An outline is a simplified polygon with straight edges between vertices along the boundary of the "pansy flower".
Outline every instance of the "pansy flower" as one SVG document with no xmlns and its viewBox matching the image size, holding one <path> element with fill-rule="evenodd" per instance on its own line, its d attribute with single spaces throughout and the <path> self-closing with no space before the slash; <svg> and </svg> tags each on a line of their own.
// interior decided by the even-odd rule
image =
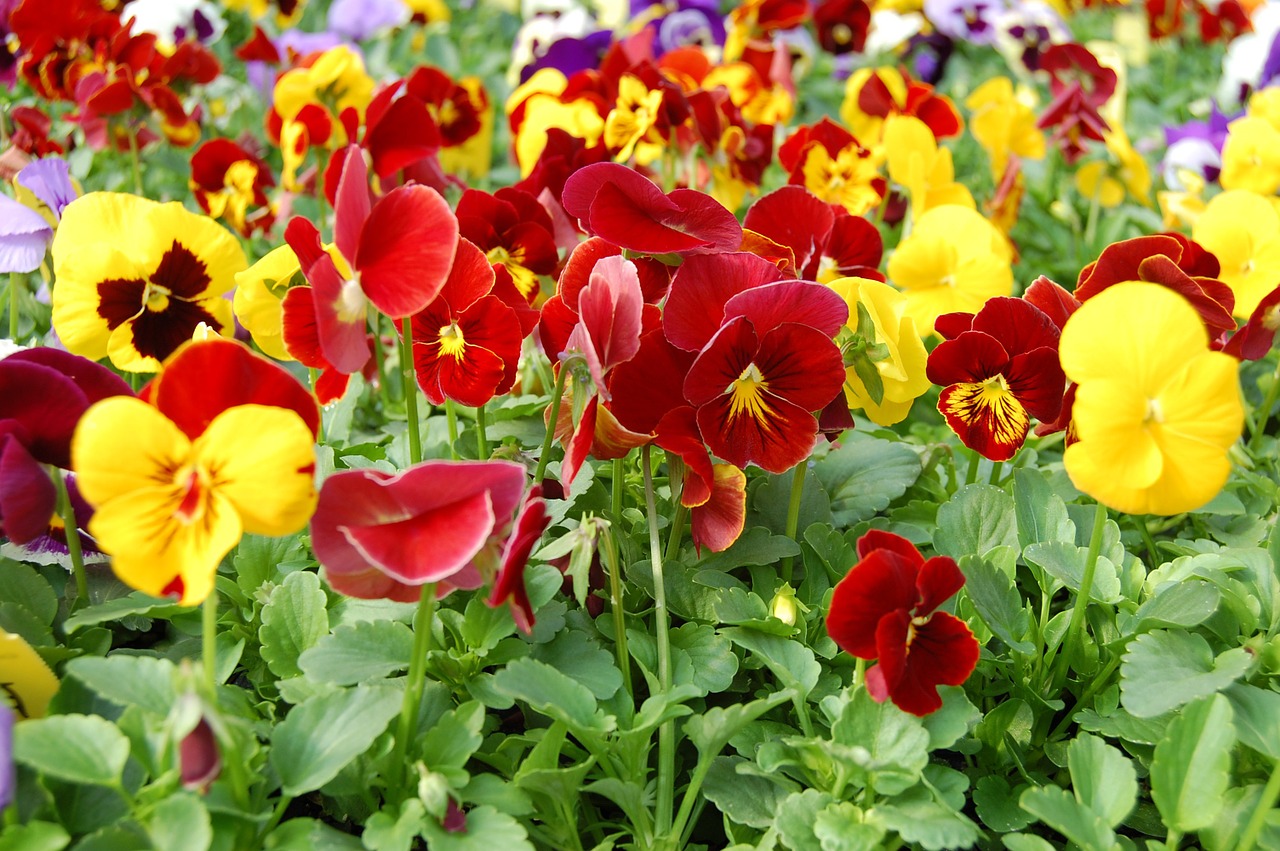
<svg viewBox="0 0 1280 851">
<path fill-rule="evenodd" d="M 237 319 L 264 353 L 278 360 L 293 360 L 283 341 L 283 301 L 292 283 L 301 281 L 299 274 L 301 270 L 300 262 L 289 245 L 282 245 L 272 250 L 247 269 L 235 275 L 236 287 L 233 299 L 233 309 Z"/>
<path fill-rule="evenodd" d="M 374 202 L 370 196 L 367 167 L 361 149 L 353 145 L 346 148 L 335 207 L 335 242 L 346 269 L 339 269 L 332 254 L 322 249 L 317 228 L 308 220 L 296 216 L 286 229 L 286 240 L 297 255 L 313 292 L 315 321 L 324 357 L 340 371 L 349 374 L 361 369 L 367 361 L 366 327 L 369 304 L 394 320 L 410 316 L 425 308 L 437 295 L 451 268 L 458 241 L 458 222 L 441 195 L 420 184 L 399 187 Z"/>
<path fill-rule="evenodd" d="M 259 158 L 229 139 L 213 139 L 202 145 L 192 156 L 190 186 L 201 208 L 211 217 L 224 219 L 243 236 L 249 236 L 256 230 L 268 231 L 274 222 L 274 215 L 264 191 L 275 184 L 270 168 Z"/>
<path fill-rule="evenodd" d="M 162 204 L 128 194 L 93 192 L 67 205 L 52 245 L 55 281 L 52 298 L 54 328 L 69 351 L 97 360 L 108 356 L 117 368 L 133 372 L 154 371 L 203 323 L 218 334 L 230 334 L 233 320 L 230 302 L 222 296 L 234 288 L 236 274 L 246 267 L 243 251 L 234 235 L 209 218 L 189 212 L 178 202 Z"/>
<path fill-rule="evenodd" d="M 507 461 L 431 461 L 420 463 L 394 474 L 368 469 L 340 471 L 326 478 L 311 526 L 313 548 L 330 585 L 341 594 L 367 599 L 385 598 L 405 602 L 418 601 L 424 584 L 436 583 L 439 597 L 455 589 L 474 589 L 496 579 L 491 605 L 510 598 L 520 627 L 528 631 L 534 619 L 526 596 L 521 592 L 524 563 L 547 521 L 543 502 L 537 492 L 526 493 L 527 473 L 522 465 Z"/>
<path fill-rule="evenodd" d="M 76 184 L 70 179 L 68 163 L 56 157 L 34 160 L 22 168 L 14 178 L 17 201 L 0 194 L 0 272 L 31 272 L 41 266 L 64 208 L 78 196 Z"/>
<path fill-rule="evenodd" d="M 1044 136 L 1036 126 L 1035 112 L 1016 95 L 1011 81 L 1006 77 L 995 77 L 979 85 L 965 101 L 965 105 L 971 112 L 969 123 L 971 133 L 987 152 L 991 160 L 993 176 L 998 179 L 1004 174 L 1011 157 L 1039 159 L 1044 156 L 1046 148 Z"/>
<path fill-rule="evenodd" d="M 490 263 L 504 268 L 522 297 L 532 302 L 539 293 L 539 276 L 552 275 L 559 260 L 553 220 L 535 197 L 520 189 L 502 188 L 492 195 L 478 190 L 467 190 L 458 201 L 456 211 L 460 235 L 480 249 Z"/>
<path fill-rule="evenodd" d="M 879 661 L 865 673 L 868 691 L 878 703 L 890 699 L 902 710 L 922 717 L 942 707 L 938 685 L 962 685 L 977 665 L 981 647 L 964 621 L 938 608 L 964 586 L 965 578 L 952 558 L 937 556 L 926 560 L 908 540 L 888 532 L 872 529 L 857 541 L 858 562 L 835 587 L 827 617 L 827 632 L 839 647 L 857 658 Z"/>
<path fill-rule="evenodd" d="M 827 204 L 803 187 L 787 185 L 763 196 L 753 203 L 743 220 L 745 228 L 791 250 L 797 278 L 827 283 L 837 278 L 852 276 L 883 280 L 883 275 L 878 271 L 883 255 L 883 240 L 877 227 L 862 216 L 849 215 L 842 206 Z"/>
<path fill-rule="evenodd" d="M 1235 294 L 1234 312 L 1237 317 L 1247 318 L 1267 293 L 1273 289 L 1280 274 L 1280 212 L 1271 200 L 1244 190 L 1230 190 L 1215 196 L 1197 219 L 1192 231 L 1193 239 L 1214 255 L 1221 264 L 1220 278 Z"/>
<path fill-rule="evenodd" d="M 1064 466 L 1074 485 L 1110 507 L 1126 513 L 1171 515 L 1194 510 L 1216 496 L 1231 472 L 1228 451 L 1241 435 L 1244 417 L 1238 378 L 1239 362 L 1227 354 L 1211 351 L 1202 319 L 1184 297 L 1160 285 L 1143 282 L 1119 283 L 1085 302 L 1067 321 L 1060 340 L 1060 358 L 1065 375 L 1077 384 L 1071 422 L 1079 439 L 1064 450 Z"/>
<path fill-rule="evenodd" d="M 812 126 L 800 126 L 779 148 L 778 161 L 788 172 L 788 183 L 802 185 L 822 201 L 841 206 L 851 215 L 861 215 L 879 204 L 884 193 L 884 186 L 878 170 L 881 159 L 863 145 L 846 129 L 824 117 Z"/>
<path fill-rule="evenodd" d="M 1065 383 L 1057 352 L 1059 329 L 1048 316 L 1026 300 L 1011 298 L 993 298 L 976 314 L 949 314 L 938 318 L 936 329 L 947 339 L 929 354 L 927 373 L 930 382 L 943 387 L 937 406 L 949 425 L 965 445 L 993 461 L 1005 461 L 1013 457 L 1025 439 L 1032 417 L 1048 423 L 1056 419 L 1062 406 Z"/>
<path fill-rule="evenodd" d="M 881 144 L 884 120 L 891 114 L 913 115 L 924 122 L 938 140 L 959 135 L 963 128 L 963 120 L 949 97 L 936 93 L 931 85 L 914 80 L 898 69 L 884 68 L 862 69 L 849 76 L 839 116 L 844 124 L 863 144 L 876 148 Z"/>
<path fill-rule="evenodd" d="M 81 493 L 96 509 L 88 528 L 103 551 L 111 554 L 114 572 L 126 585 L 154 596 L 174 596 L 182 606 L 200 603 L 212 590 L 218 564 L 244 533 L 280 536 L 302 529 L 314 507 L 315 439 L 320 413 L 306 389 L 282 368 L 233 341 L 215 339 L 189 343 L 175 353 L 149 387 L 146 401 L 126 395 L 98 402 L 85 413 L 76 429 L 70 452 Z"/>
</svg>

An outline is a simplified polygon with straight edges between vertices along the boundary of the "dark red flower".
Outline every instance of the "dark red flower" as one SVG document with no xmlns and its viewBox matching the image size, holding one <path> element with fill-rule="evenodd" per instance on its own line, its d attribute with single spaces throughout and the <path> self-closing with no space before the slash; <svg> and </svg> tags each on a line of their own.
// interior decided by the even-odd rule
<svg viewBox="0 0 1280 851">
<path fill-rule="evenodd" d="M 534 196 L 520 189 L 504 188 L 493 194 L 471 189 L 464 192 L 457 205 L 456 212 L 461 236 L 475 245 L 493 265 L 505 268 L 522 297 L 531 302 L 540 293 L 539 276 L 550 275 L 555 271 L 559 258 L 553 223 L 550 216 Z"/>
<path fill-rule="evenodd" d="M 926 560 L 907 539 L 879 530 L 870 530 L 857 541 L 858 562 L 836 586 L 827 617 L 827 631 L 839 647 L 857 658 L 880 661 L 865 673 L 868 691 L 878 703 L 890 698 L 898 708 L 918 716 L 926 716 L 942 706 L 938 685 L 961 685 L 975 669 L 981 647 L 966 624 L 956 616 L 936 609 L 964 586 L 965 578 L 952 558 L 936 557 Z"/>
<path fill-rule="evenodd" d="M 871 10 L 866 0 L 821 0 L 814 9 L 814 23 L 817 30 L 819 43 L 824 50 L 836 55 L 852 52 L 860 53 L 864 50 L 871 19 Z"/>
<path fill-rule="evenodd" d="M 761 197 L 749 209 L 744 220 L 744 227 L 792 249 L 798 278 L 824 282 L 838 277 L 855 276 L 884 281 L 878 270 L 883 255 L 883 242 L 879 230 L 863 217 L 850 215 L 842 206 L 826 204 L 802 186 L 788 185 Z"/>
<path fill-rule="evenodd" d="M 1023 299 L 999 297 L 990 299 L 977 315 L 949 314 L 938 320 L 944 336 L 955 336 L 942 342 L 929 356 L 927 374 L 931 382 L 943 387 L 937 406 L 949 425 L 965 445 L 992 460 L 1004 461 L 1013 457 L 1025 439 L 1032 417 L 1048 422 L 1059 416 L 1066 380 L 1058 359 L 1059 330 L 1050 318 L 1033 305 Z M 970 327 L 960 330 L 967 321 Z"/>
<path fill-rule="evenodd" d="M 1258 360 L 1266 356 L 1274 344 L 1276 334 L 1280 327 L 1280 286 L 1264 297 L 1255 309 L 1246 324 L 1230 337 L 1222 351 L 1242 360 Z"/>
</svg>

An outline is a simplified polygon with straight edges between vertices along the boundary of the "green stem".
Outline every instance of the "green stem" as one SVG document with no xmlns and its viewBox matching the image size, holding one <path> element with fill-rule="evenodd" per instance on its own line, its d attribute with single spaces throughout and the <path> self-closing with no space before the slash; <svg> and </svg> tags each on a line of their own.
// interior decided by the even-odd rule
<svg viewBox="0 0 1280 851">
<path fill-rule="evenodd" d="M 445 403 L 445 407 L 450 453 L 452 460 L 460 460 L 457 446 L 458 436 L 458 426 L 456 406 L 452 399 L 446 398 Z"/>
<path fill-rule="evenodd" d="M 992 485 L 998 485 L 1000 480 L 1000 476 L 1004 462 L 994 461 L 992 467 L 988 482 Z"/>
<path fill-rule="evenodd" d="M 486 405 L 482 405 L 476 408 L 476 419 L 475 423 L 478 455 L 479 460 L 488 460 L 490 456 L 490 451 L 486 431 Z"/>
<path fill-rule="evenodd" d="M 264 838 L 270 834 L 280 822 L 288 806 L 294 799 L 290 796 L 282 794 L 278 800 L 270 818 L 262 830 L 261 835 Z"/>
<path fill-rule="evenodd" d="M 1240 838 L 1236 851 L 1251 851 L 1264 826 L 1268 813 L 1275 808 L 1280 797 L 1280 761 L 1276 761 L 1273 765 L 1272 772 L 1257 804 Z"/>
<path fill-rule="evenodd" d="M 386 354 L 382 346 L 381 325 L 381 313 L 373 312 L 370 318 L 370 327 L 373 337 L 373 349 L 376 375 L 378 375 L 379 395 L 385 411 L 390 407 L 390 383 L 387 379 L 386 364 Z"/>
<path fill-rule="evenodd" d="M 217 692 L 216 663 L 217 653 L 216 644 L 217 630 L 218 592 L 214 587 L 202 603 L 202 677 L 207 699 L 212 706 L 217 706 Z"/>
<path fill-rule="evenodd" d="M 713 761 L 709 758 L 705 759 L 700 758 L 685 790 L 679 811 L 676 815 L 671 832 L 673 838 L 682 837 L 687 823 L 692 813 L 694 805 L 698 799 L 698 794 Z"/>
<path fill-rule="evenodd" d="M 425 683 L 426 662 L 432 643 L 432 623 L 436 606 L 436 583 L 428 583 L 422 586 L 421 595 L 413 620 L 414 638 L 404 698 L 398 724 L 391 768 L 402 788 L 406 785 L 409 767 L 406 760 L 409 739 L 414 733 Z"/>
<path fill-rule="evenodd" d="M 413 366 L 411 318 L 406 316 L 402 321 L 402 333 L 400 337 L 400 357 L 405 396 L 405 406 L 408 429 L 410 460 L 411 464 L 417 464 L 423 460 L 417 405 L 417 388 Z"/>
<path fill-rule="evenodd" d="M 544 478 L 557 423 L 568 369 L 563 367 L 557 375 L 552 393 L 550 415 L 533 481 L 535 485 L 541 484 Z"/>
<path fill-rule="evenodd" d="M 683 531 L 690 511 L 681 502 L 677 502 L 670 529 L 664 558 L 666 562 L 674 561 L 678 556 L 682 540 Z"/>
<path fill-rule="evenodd" d="M 622 515 L 625 484 L 624 458 L 613 459 L 612 466 L 611 499 L 611 511 L 610 518 L 616 529 L 622 530 Z"/>
<path fill-rule="evenodd" d="M 71 607 L 73 611 L 88 603 L 87 579 L 77 521 L 62 472 L 54 467 L 51 472 L 57 495 L 56 500 L 57 509 L 63 524 L 76 587 L 76 598 Z"/>
<path fill-rule="evenodd" d="M 1063 718 L 1048 735 L 1047 741 L 1054 741 L 1072 723 L 1075 711 L 1088 708 L 1087 703 L 1099 690 L 1109 684 L 1109 678 L 1122 661 L 1122 656 L 1116 654 L 1093 678 L 1088 687 L 1084 690 L 1076 701 L 1074 709 L 1068 713 Z"/>
<path fill-rule="evenodd" d="M 611 529 L 606 529 L 602 534 L 602 551 L 606 569 L 609 575 L 611 603 L 615 635 L 615 646 L 619 669 L 622 673 L 624 687 L 629 695 L 633 694 L 630 659 L 626 633 L 624 601 L 621 582 L 621 567 L 615 540 Z"/>
<path fill-rule="evenodd" d="M 1060 652 L 1058 664 L 1053 682 L 1053 693 L 1060 691 L 1070 662 L 1077 653 L 1084 620 L 1084 615 L 1091 597 L 1092 586 L 1102 543 L 1107 517 L 1107 509 L 1100 501 L 1096 506 L 1094 523 L 1085 562 L 1081 585 L 1072 610 L 1068 627 L 1062 647 L 1066 652 Z"/>
<path fill-rule="evenodd" d="M 1278 361 L 1276 370 L 1273 375 L 1265 397 L 1261 405 L 1257 410 L 1247 447 L 1251 453 L 1256 452 L 1261 438 L 1265 431 L 1265 427 L 1270 418 L 1271 411 L 1280 395 L 1280 361 Z"/>
<path fill-rule="evenodd" d="M 855 667 L 852 684 L 855 689 L 863 685 L 865 678 L 866 660 L 857 656 L 855 663 Z"/>
<path fill-rule="evenodd" d="M 19 288 L 21 284 L 21 277 L 19 272 L 11 272 L 9 282 L 9 337 L 13 342 L 18 343 L 19 327 L 19 313 L 20 309 Z"/>
<path fill-rule="evenodd" d="M 140 154 L 138 141 L 136 131 L 129 130 L 128 135 L 132 172 L 136 194 L 140 196 L 145 195 L 140 164 Z"/>
<path fill-rule="evenodd" d="M 786 519 L 785 536 L 798 543 L 797 537 L 799 518 L 807 469 L 805 462 L 801 462 L 792 469 L 793 478 Z M 788 555 L 783 558 L 781 565 L 781 579 L 784 584 L 789 584 L 792 580 L 794 561 L 794 556 Z"/>
<path fill-rule="evenodd" d="M 315 368 L 308 368 L 308 376 L 313 397 L 316 393 L 316 386 L 321 372 Z M 319 417 L 317 437 L 317 442 L 323 442 L 325 437 L 324 428 L 323 412 L 321 412 L 321 416 Z"/>
<path fill-rule="evenodd" d="M 642 459 L 655 605 L 655 636 L 657 648 L 659 689 L 662 695 L 669 694 L 671 687 L 671 656 L 669 630 L 669 617 L 667 608 L 661 544 L 659 537 L 652 471 L 651 446 L 646 444 L 642 452 Z M 655 835 L 667 837 L 672 822 L 674 803 L 675 728 L 673 720 L 667 720 L 658 729 L 658 780 L 655 817 Z"/>
<path fill-rule="evenodd" d="M 965 485 L 972 484 L 976 481 L 981 457 L 976 451 L 971 451 L 970 459 L 966 475 Z"/>
</svg>

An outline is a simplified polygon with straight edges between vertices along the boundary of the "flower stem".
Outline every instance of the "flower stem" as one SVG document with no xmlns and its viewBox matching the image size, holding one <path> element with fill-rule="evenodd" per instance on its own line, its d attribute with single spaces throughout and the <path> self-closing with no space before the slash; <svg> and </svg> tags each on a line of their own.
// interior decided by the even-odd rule
<svg viewBox="0 0 1280 851">
<path fill-rule="evenodd" d="M 606 529 L 602 534 L 602 550 L 606 569 L 609 575 L 611 604 L 615 635 L 615 646 L 619 669 L 622 673 L 624 688 L 629 695 L 633 694 L 630 659 L 626 634 L 624 602 L 621 581 L 621 566 L 616 543 L 611 529 Z"/>
<path fill-rule="evenodd" d="M 395 775 L 401 787 L 407 782 L 408 768 L 406 761 L 409 739 L 413 735 L 424 689 L 427 657 L 432 645 L 432 623 L 436 606 L 436 583 L 423 584 L 419 602 L 413 620 L 414 642 L 411 655 L 406 687 L 397 729 L 391 770 Z"/>
<path fill-rule="evenodd" d="M 386 353 L 382 345 L 381 326 L 381 313 L 373 312 L 371 316 L 370 327 L 373 337 L 373 351 L 375 363 L 375 370 L 378 381 L 379 396 L 382 402 L 384 410 L 388 409 L 391 401 L 390 392 L 390 383 L 387 379 L 386 364 Z"/>
<path fill-rule="evenodd" d="M 988 482 L 992 485 L 998 485 L 999 483 L 1003 465 L 1003 462 L 994 461 L 992 467 Z"/>
<path fill-rule="evenodd" d="M 18 343 L 19 327 L 19 288 L 21 284 L 21 275 L 17 272 L 11 272 L 9 280 L 9 337 L 13 342 Z"/>
<path fill-rule="evenodd" d="M 1053 693 L 1059 692 L 1064 682 L 1069 662 L 1076 654 L 1079 647 L 1085 612 L 1091 597 L 1092 587 L 1103 538 L 1107 517 L 1107 509 L 1100 501 L 1096 506 L 1094 523 L 1088 549 L 1080 588 L 1077 594 L 1062 647 L 1067 652 L 1061 652 L 1053 681 Z"/>
<path fill-rule="evenodd" d="M 1280 761 L 1276 761 L 1273 765 L 1272 772 L 1256 806 L 1239 840 L 1236 851 L 1251 851 L 1264 826 L 1267 815 L 1276 807 L 1277 802 L 1280 798 Z"/>
<path fill-rule="evenodd" d="M 410 460 L 411 464 L 417 464 L 423 460 L 417 405 L 417 388 L 413 366 L 411 318 L 407 316 L 402 319 L 402 333 L 400 337 L 400 359 L 405 395 L 405 406 L 408 430 Z"/>
<path fill-rule="evenodd" d="M 965 485 L 976 483 L 981 458 L 980 454 L 975 451 L 971 451 L 970 459 L 966 475 Z"/>
<path fill-rule="evenodd" d="M 665 593 L 661 544 L 659 537 L 654 491 L 650 445 L 646 445 L 642 452 L 642 459 L 655 605 L 655 636 L 657 648 L 659 689 L 661 694 L 669 693 L 671 686 L 671 658 L 668 614 Z M 655 835 L 666 835 L 672 823 L 674 800 L 675 729 L 673 720 L 667 720 L 658 729 L 658 779 L 655 816 Z"/>
<path fill-rule="evenodd" d="M 453 460 L 460 460 L 457 444 L 459 434 L 456 407 L 452 399 L 445 398 L 445 408 L 450 451 L 450 455 Z"/>
<path fill-rule="evenodd" d="M 624 474 L 624 458 L 615 458 L 612 463 L 611 502 L 610 518 L 615 528 L 621 529 L 624 491 L 625 487 Z"/>
<path fill-rule="evenodd" d="M 202 677 L 207 699 L 211 705 L 217 706 L 216 655 L 218 592 L 214 587 L 202 603 Z"/>
<path fill-rule="evenodd" d="M 483 404 L 476 408 L 476 421 L 475 421 L 478 456 L 478 460 L 488 460 L 490 456 L 490 450 L 487 438 L 486 429 L 487 428 L 486 405 Z"/>
<path fill-rule="evenodd" d="M 315 368 L 309 367 L 307 371 L 312 395 L 315 396 L 317 384 L 321 372 Z M 323 411 L 322 411 L 318 421 L 317 442 L 323 442 L 325 438 Z"/>
<path fill-rule="evenodd" d="M 58 514 L 62 521 L 76 586 L 76 597 L 71 607 L 72 612 L 88 603 L 88 595 L 87 580 L 80 537 L 75 513 L 62 472 L 54 467 L 51 472 L 56 491 L 56 503 Z"/>
<path fill-rule="evenodd" d="M 1280 361 L 1278 361 L 1276 370 L 1273 375 L 1265 397 L 1260 407 L 1256 410 L 1256 414 L 1247 447 L 1250 453 L 1256 452 L 1262 435 L 1265 433 L 1265 428 L 1270 418 L 1271 411 L 1280 395 Z"/>
<path fill-rule="evenodd" d="M 128 137 L 132 171 L 136 194 L 140 196 L 145 196 L 144 192 L 140 161 L 140 154 L 137 133 L 135 130 L 128 130 Z"/>
<path fill-rule="evenodd" d="M 786 521 L 785 536 L 798 543 L 797 537 L 799 518 L 803 494 L 804 483 L 807 473 L 807 466 L 804 461 L 792 468 L 793 477 Z M 783 558 L 781 565 L 781 579 L 784 584 L 789 584 L 792 580 L 794 560 L 793 556 L 788 555 Z"/>
<path fill-rule="evenodd" d="M 557 375 L 552 393 L 550 416 L 547 426 L 533 482 L 534 485 L 541 484 L 544 478 L 557 423 L 567 374 L 567 368 L 562 368 Z"/>
</svg>

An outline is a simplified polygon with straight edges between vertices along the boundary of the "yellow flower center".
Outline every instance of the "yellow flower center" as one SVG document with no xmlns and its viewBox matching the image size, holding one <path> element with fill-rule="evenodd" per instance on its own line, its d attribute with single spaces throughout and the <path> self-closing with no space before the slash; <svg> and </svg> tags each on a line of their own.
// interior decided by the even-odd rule
<svg viewBox="0 0 1280 851">
<path fill-rule="evenodd" d="M 337 306 L 338 319 L 343 322 L 351 322 L 364 318 L 366 309 L 366 298 L 361 288 L 357 278 L 345 281 L 342 287 Z"/>
<path fill-rule="evenodd" d="M 462 330 L 456 322 L 452 323 L 439 329 L 439 342 L 441 355 L 447 355 L 459 360 L 463 359 L 466 344 Z"/>
<path fill-rule="evenodd" d="M 144 297 L 145 308 L 154 312 L 163 312 L 168 308 L 171 291 L 167 288 L 154 283 L 148 283 L 145 290 Z"/>
<path fill-rule="evenodd" d="M 1144 425 L 1149 424 L 1159 424 L 1164 422 L 1164 417 L 1161 405 L 1158 399 L 1153 398 L 1147 400 L 1147 410 L 1143 421 Z"/>
<path fill-rule="evenodd" d="M 754 363 L 750 363 L 725 391 L 732 395 L 729 416 L 732 421 L 745 412 L 758 421 L 763 421 L 773 413 L 763 395 L 768 388 L 768 384 L 759 369 Z"/>
<path fill-rule="evenodd" d="M 209 473 L 199 466 L 192 465 L 180 468 L 174 475 L 173 483 L 181 489 L 183 495 L 180 503 L 174 514 L 175 518 L 187 525 L 197 522 L 203 517 L 207 506 L 210 481 Z"/>
</svg>

